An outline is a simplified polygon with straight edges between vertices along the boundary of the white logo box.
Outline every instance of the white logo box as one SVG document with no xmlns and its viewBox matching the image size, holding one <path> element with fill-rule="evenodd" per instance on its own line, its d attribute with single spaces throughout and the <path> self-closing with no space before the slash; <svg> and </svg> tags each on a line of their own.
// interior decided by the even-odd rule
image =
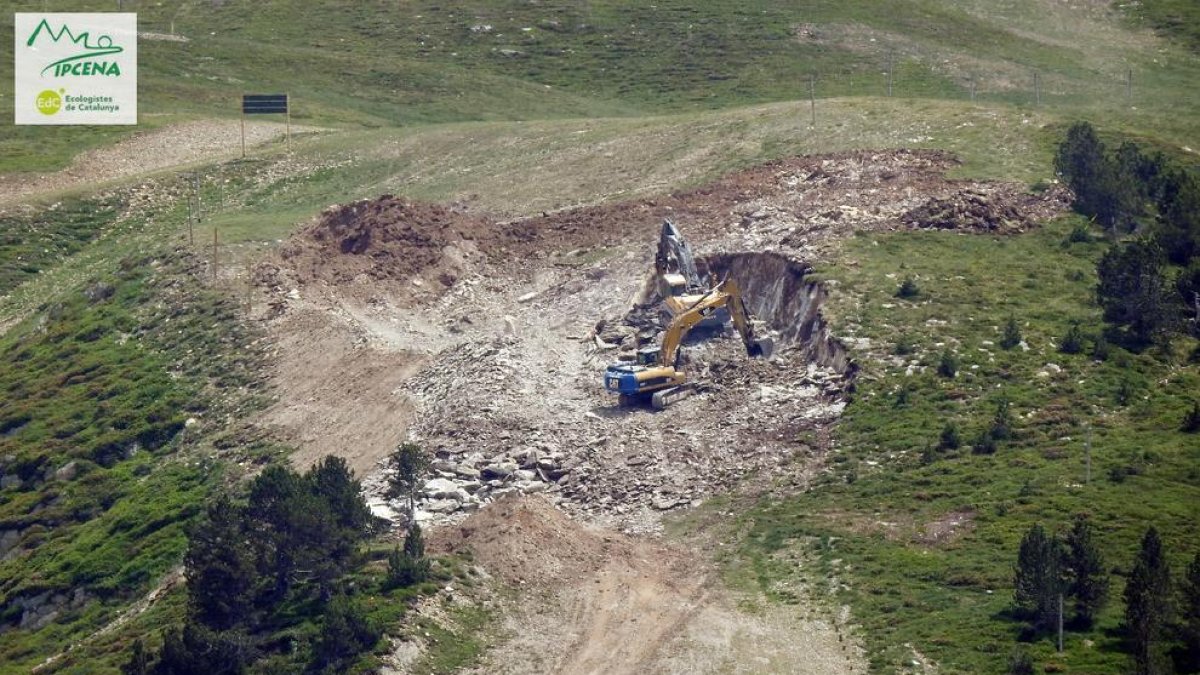
<svg viewBox="0 0 1200 675">
<path fill-rule="evenodd" d="M 137 19 L 135 13 L 16 13 L 14 21 L 15 78 L 14 121 L 19 125 L 137 125 Z"/>
</svg>

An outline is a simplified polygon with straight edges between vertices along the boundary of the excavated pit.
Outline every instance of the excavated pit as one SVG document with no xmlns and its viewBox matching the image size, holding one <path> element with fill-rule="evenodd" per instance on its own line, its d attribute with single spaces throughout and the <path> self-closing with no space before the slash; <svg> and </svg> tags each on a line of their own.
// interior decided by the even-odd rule
<svg viewBox="0 0 1200 675">
<path fill-rule="evenodd" d="M 832 334 L 819 310 L 829 294 L 822 284 L 810 278 L 811 266 L 776 253 L 746 253 L 720 254 L 703 257 L 699 262 L 702 274 L 711 274 L 713 278 L 722 279 L 727 275 L 739 285 L 749 313 L 777 334 L 777 343 L 800 348 L 808 360 L 847 376 L 852 376 L 857 369 L 844 347 Z"/>
</svg>

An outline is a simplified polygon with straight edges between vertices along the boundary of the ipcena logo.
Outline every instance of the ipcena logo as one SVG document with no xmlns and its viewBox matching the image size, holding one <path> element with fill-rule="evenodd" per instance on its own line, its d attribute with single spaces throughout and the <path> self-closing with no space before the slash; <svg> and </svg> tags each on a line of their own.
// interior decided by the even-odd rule
<svg viewBox="0 0 1200 675">
<path fill-rule="evenodd" d="M 65 37 L 86 51 L 50 63 L 41 71 L 42 75 L 53 69 L 55 77 L 93 75 L 120 76 L 121 72 L 117 62 L 113 61 L 96 60 L 100 57 L 123 52 L 123 47 L 114 45 L 111 36 L 101 34 L 92 45 L 88 31 L 75 36 L 65 24 L 57 33 L 52 29 L 47 20 L 43 19 L 34 30 L 27 42 L 27 46 L 32 47 L 43 32 L 52 42 L 57 43 Z"/>
</svg>

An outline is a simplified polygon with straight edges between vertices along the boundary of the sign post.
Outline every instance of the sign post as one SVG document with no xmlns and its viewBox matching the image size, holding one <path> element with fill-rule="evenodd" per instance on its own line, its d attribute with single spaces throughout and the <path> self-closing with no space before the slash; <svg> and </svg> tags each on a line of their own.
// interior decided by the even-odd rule
<svg viewBox="0 0 1200 675">
<path fill-rule="evenodd" d="M 290 117 L 289 94 L 283 94 L 244 94 L 242 98 L 242 157 L 246 157 L 245 142 L 245 116 L 252 114 L 286 114 L 286 125 L 287 143 L 290 151 Z"/>
</svg>

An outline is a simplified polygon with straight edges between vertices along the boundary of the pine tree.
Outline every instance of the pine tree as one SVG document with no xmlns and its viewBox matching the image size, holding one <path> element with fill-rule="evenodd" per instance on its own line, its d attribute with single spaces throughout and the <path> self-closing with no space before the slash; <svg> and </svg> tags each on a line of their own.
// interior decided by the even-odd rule
<svg viewBox="0 0 1200 675">
<path fill-rule="evenodd" d="M 1068 354 L 1077 354 L 1082 351 L 1084 338 L 1081 330 L 1078 324 L 1072 324 L 1063 338 L 1059 346 L 1059 351 Z"/>
<path fill-rule="evenodd" d="M 1200 672 L 1200 553 L 1197 553 L 1189 565 L 1181 588 L 1180 631 L 1183 641 L 1182 672 Z"/>
<path fill-rule="evenodd" d="M 915 280 L 912 276 L 908 276 L 903 281 L 895 293 L 896 297 L 906 299 L 916 297 L 920 292 L 919 288 Z"/>
<path fill-rule="evenodd" d="M 1144 535 L 1139 553 L 1124 590 L 1126 628 L 1133 644 L 1135 662 L 1138 674 L 1149 675 L 1163 672 L 1162 636 L 1170 616 L 1170 576 L 1168 563 L 1157 531 L 1152 525 Z"/>
<path fill-rule="evenodd" d="M 1014 603 L 1032 619 L 1035 630 L 1042 631 L 1053 627 L 1058 619 L 1059 597 L 1065 590 L 1062 571 L 1062 547 L 1056 536 L 1048 536 L 1040 524 L 1035 524 L 1022 539 L 1014 572 Z"/>
<path fill-rule="evenodd" d="M 372 515 L 362 495 L 362 484 L 355 479 L 346 461 L 340 457 L 327 456 L 306 474 L 306 478 L 316 493 L 327 502 L 339 526 L 358 535 L 366 534 L 371 524 Z"/>
<path fill-rule="evenodd" d="M 1171 291 L 1164 273 L 1164 259 L 1158 245 L 1150 241 L 1136 240 L 1122 246 L 1113 246 L 1103 256 L 1097 266 L 1099 281 L 1096 290 L 1097 301 L 1103 309 L 1105 319 L 1128 330 L 1129 342 L 1135 347 L 1145 346 L 1162 336 L 1170 329 L 1175 319 L 1175 295 Z"/>
<path fill-rule="evenodd" d="M 273 465 L 268 467 L 251 482 L 247 511 L 257 535 L 255 539 L 257 564 L 262 573 L 271 575 L 274 580 L 272 591 L 263 599 L 268 604 L 282 599 L 291 587 L 293 582 L 292 573 L 296 569 L 297 543 L 298 535 L 294 521 L 298 503 L 307 491 L 300 476 L 288 467 Z"/>
<path fill-rule="evenodd" d="M 212 628 L 223 630 L 248 621 L 253 601 L 253 585 L 257 575 L 247 533 L 244 527 L 244 512 L 225 497 L 221 497 L 208 508 L 206 517 L 193 528 L 185 556 L 185 568 L 190 614 L 198 621 Z"/>
<path fill-rule="evenodd" d="M 398 547 L 389 555 L 387 579 L 385 585 L 388 588 L 407 587 L 423 581 L 429 577 L 431 566 L 430 562 L 425 556 L 425 550 L 421 528 L 414 522 L 409 529 L 402 548 Z"/>
<path fill-rule="evenodd" d="M 1195 433 L 1200 432 L 1200 401 L 1194 403 L 1193 408 L 1185 416 L 1181 426 L 1181 430 L 1186 433 Z"/>
<path fill-rule="evenodd" d="M 1066 538 L 1066 566 L 1070 581 L 1069 593 L 1074 600 L 1074 605 L 1076 621 L 1086 627 L 1090 627 L 1108 599 L 1109 583 L 1102 555 L 1093 538 L 1093 529 L 1090 521 L 1085 515 L 1081 514 L 1075 517 L 1073 525 Z"/>
<path fill-rule="evenodd" d="M 961 440 L 958 428 L 953 421 L 946 423 L 941 433 L 938 448 L 942 450 L 951 450 L 958 449 L 961 444 Z"/>
<path fill-rule="evenodd" d="M 1196 257 L 1200 255 L 1200 180 L 1185 172 L 1178 171 L 1172 173 L 1168 180 L 1170 187 L 1165 190 L 1159 206 L 1161 221 L 1158 233 L 1158 240 L 1170 260 L 1178 265 L 1185 266 Z"/>
<path fill-rule="evenodd" d="M 389 465 L 393 472 L 389 480 L 387 495 L 389 499 L 405 498 L 407 502 L 407 514 L 409 522 L 414 522 L 415 516 L 415 500 L 416 492 L 424 475 L 428 470 L 430 462 L 428 457 L 419 446 L 413 443 L 403 443 L 389 456 Z"/>
<path fill-rule="evenodd" d="M 1010 316 L 1005 325 L 1002 337 L 999 344 L 1004 349 L 1009 350 L 1021 344 L 1022 338 L 1019 327 L 1014 317 Z"/>
<path fill-rule="evenodd" d="M 1013 428 L 1014 424 L 1011 411 L 1011 405 L 1007 398 L 1002 397 L 997 403 L 996 410 L 993 416 L 993 420 L 988 432 L 992 439 L 999 441 L 1011 439 L 1013 435 Z"/>
<path fill-rule="evenodd" d="M 121 671 L 122 675 L 150 675 L 151 671 L 151 666 L 150 655 L 145 649 L 143 641 L 137 638 L 131 646 L 129 659 L 121 666 Z"/>
<path fill-rule="evenodd" d="M 1131 193 L 1129 187 L 1120 183 L 1116 164 L 1107 154 L 1093 127 L 1088 122 L 1079 122 L 1071 126 L 1056 153 L 1055 168 L 1075 193 L 1075 209 L 1086 216 L 1093 217 L 1109 231 L 1114 231 L 1130 210 Z"/>
<path fill-rule="evenodd" d="M 956 360 L 949 349 L 945 349 L 941 355 L 937 369 L 938 374 L 943 377 L 952 378 L 956 376 L 958 365 Z"/>
<path fill-rule="evenodd" d="M 404 542 L 404 553 L 414 559 L 423 559 L 425 555 L 425 549 L 422 530 L 418 524 L 413 523 L 409 529 Z"/>
</svg>

